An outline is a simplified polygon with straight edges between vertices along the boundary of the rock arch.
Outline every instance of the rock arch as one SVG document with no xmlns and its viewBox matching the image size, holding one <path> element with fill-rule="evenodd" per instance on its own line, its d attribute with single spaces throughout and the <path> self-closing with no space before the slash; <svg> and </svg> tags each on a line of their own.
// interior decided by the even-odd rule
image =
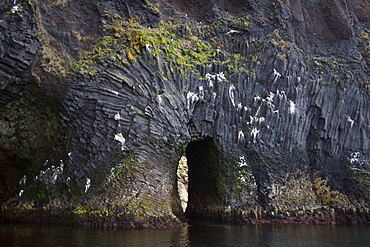
<svg viewBox="0 0 370 247">
<path fill-rule="evenodd" d="M 62 102 L 54 102 L 59 112 L 39 111 L 36 106 L 29 111 L 33 97 L 23 103 L 28 106 L 19 111 L 18 103 L 8 105 L 9 109 L 0 113 L 3 137 L 1 153 L 17 167 L 17 153 L 25 153 L 24 159 L 32 156 L 30 171 L 19 172 L 12 181 L 13 189 L 2 198 L 5 215 L 14 215 L 14 210 L 27 211 L 35 207 L 61 213 L 56 220 L 87 224 L 133 227 L 144 227 L 178 223 L 183 216 L 176 190 L 176 170 L 178 159 L 186 150 L 195 161 L 190 161 L 193 171 L 198 169 L 209 181 L 204 184 L 195 171 L 190 206 L 187 213 L 190 217 L 215 217 L 229 220 L 236 215 L 239 220 L 248 221 L 310 218 L 316 209 L 320 211 L 324 200 L 342 217 L 347 209 L 356 218 L 369 219 L 369 141 L 370 125 L 368 56 L 359 64 L 353 55 L 366 51 L 368 32 L 363 25 L 332 31 L 337 33 L 333 38 L 349 38 L 349 44 L 336 41 L 320 44 L 314 49 L 301 50 L 291 38 L 299 34 L 292 27 L 288 6 L 277 7 L 274 18 L 265 18 L 261 13 L 271 13 L 267 6 L 278 6 L 271 0 L 245 6 L 250 16 L 241 18 L 216 9 L 209 9 L 213 14 L 208 16 L 208 24 L 193 22 L 180 13 L 170 12 L 176 21 L 172 22 L 155 7 L 141 1 L 125 5 L 135 11 L 123 10 L 122 17 L 134 12 L 146 17 L 140 25 L 133 19 L 123 23 L 117 14 L 107 15 L 114 6 L 107 6 L 100 1 L 89 1 L 99 8 L 102 15 L 94 19 L 107 24 L 101 40 L 74 65 L 65 82 L 68 87 Z M 7 103 L 18 97 L 28 79 L 13 76 L 17 74 L 31 75 L 32 62 L 40 58 L 36 47 L 43 46 L 36 34 L 30 44 L 29 32 L 14 33 L 13 28 L 6 31 L 6 39 L 11 40 L 12 54 L 2 53 L 4 58 L 0 63 L 7 76 L 1 95 Z M 40 91 L 51 92 L 60 88 L 47 75 L 41 82 Z M 32 144 L 26 144 L 18 149 L 18 129 L 31 134 Z M 17 14 L 4 18 L 1 28 L 18 23 L 11 20 L 21 17 Z M 35 71 L 41 71 L 51 65 L 35 63 Z M 204 157 L 196 150 L 200 148 L 212 154 Z M 21 62 L 22 53 L 27 54 L 27 66 Z M 310 28 L 301 34 L 310 41 Z M 318 197 L 335 195 L 335 201 Z M 28 124 L 21 128 L 12 128 L 20 122 Z M 333 215 L 325 209 L 317 215 Z M 34 20 L 30 10 L 25 20 Z M 53 127 L 43 125 L 38 122 L 49 122 Z M 213 3 L 222 1 L 197 1 L 201 3 Z M 342 21 L 339 26 L 348 26 L 348 22 Z M 65 131 L 65 135 L 58 132 L 60 126 Z M 295 18 L 301 22 L 303 14 Z M 336 13 L 339 5 L 330 11 Z M 33 34 L 36 28 L 28 26 Z M 221 2 L 237 3 L 241 0 Z M 14 52 L 22 46 L 22 52 Z M 44 127 L 50 131 L 38 131 Z M 27 111 L 29 117 L 22 118 Z M 322 195 L 318 192 L 331 191 Z"/>
</svg>

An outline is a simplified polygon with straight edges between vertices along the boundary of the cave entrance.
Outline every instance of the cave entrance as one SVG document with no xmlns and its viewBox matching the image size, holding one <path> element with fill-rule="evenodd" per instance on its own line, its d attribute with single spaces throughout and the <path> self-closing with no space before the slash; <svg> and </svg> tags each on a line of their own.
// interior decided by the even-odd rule
<svg viewBox="0 0 370 247">
<path fill-rule="evenodd" d="M 184 208 L 186 208 L 185 213 L 189 219 L 210 219 L 214 218 L 215 214 L 221 206 L 220 185 L 221 185 L 220 174 L 220 154 L 215 144 L 211 138 L 208 138 L 201 141 L 193 141 L 188 144 L 185 153 L 186 159 L 184 158 L 180 159 L 180 163 L 186 161 L 188 169 L 188 184 L 187 188 L 188 196 L 188 200 Z M 181 164 L 179 168 L 183 167 Z M 181 193 L 181 188 L 179 192 Z"/>
</svg>

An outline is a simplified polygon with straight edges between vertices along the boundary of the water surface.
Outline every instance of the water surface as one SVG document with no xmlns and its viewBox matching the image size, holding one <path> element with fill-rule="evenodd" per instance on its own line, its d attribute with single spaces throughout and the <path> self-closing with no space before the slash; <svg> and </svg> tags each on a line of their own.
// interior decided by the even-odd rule
<svg viewBox="0 0 370 247">
<path fill-rule="evenodd" d="M 267 224 L 261 225 L 251 225 L 239 226 L 219 224 L 198 223 L 189 227 L 161 230 L 148 230 L 98 229 L 79 227 L 73 227 L 57 225 L 22 224 L 0 224 L 0 240 L 1 246 L 22 246 L 26 247 L 35 246 L 66 246 L 70 247 L 75 246 L 138 246 L 142 247 L 149 246 L 157 247 L 168 246 L 264 246 L 327 246 L 370 246 L 370 226 L 364 226 L 312 225 L 295 225 L 279 224 L 271 225 Z"/>
</svg>

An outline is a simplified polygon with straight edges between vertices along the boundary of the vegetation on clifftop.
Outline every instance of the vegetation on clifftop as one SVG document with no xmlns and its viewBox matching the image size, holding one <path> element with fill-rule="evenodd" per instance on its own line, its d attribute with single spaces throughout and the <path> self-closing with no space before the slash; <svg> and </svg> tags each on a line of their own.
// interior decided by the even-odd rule
<svg viewBox="0 0 370 247">
<path fill-rule="evenodd" d="M 217 35 L 218 21 L 212 25 L 190 26 L 187 24 L 179 23 L 172 19 L 167 19 L 160 22 L 157 27 L 146 27 L 140 24 L 139 20 L 132 18 L 127 20 L 117 15 L 107 13 L 107 15 L 112 15 L 113 22 L 109 23 L 103 19 L 105 37 L 104 35 L 92 50 L 84 52 L 80 60 L 72 64 L 75 71 L 83 74 L 87 74 L 93 75 L 97 70 L 94 64 L 99 63 L 104 63 L 105 60 L 113 60 L 122 64 L 127 64 L 131 62 L 135 62 L 146 53 L 157 59 L 167 62 L 173 63 L 173 69 L 181 69 L 183 76 L 185 71 L 189 71 L 197 73 L 197 67 L 217 63 L 223 64 L 231 68 L 231 71 L 239 72 L 245 70 L 247 65 L 248 60 L 254 60 L 249 58 L 244 57 L 236 51 L 232 53 L 222 50 L 223 43 Z M 243 18 L 238 18 L 229 21 L 241 28 L 247 28 L 248 24 L 247 20 Z M 152 66 L 156 61 L 148 59 L 148 66 Z M 229 30 L 230 34 L 234 32 L 240 32 L 235 30 Z M 248 40 L 244 45 L 249 46 Z"/>
</svg>

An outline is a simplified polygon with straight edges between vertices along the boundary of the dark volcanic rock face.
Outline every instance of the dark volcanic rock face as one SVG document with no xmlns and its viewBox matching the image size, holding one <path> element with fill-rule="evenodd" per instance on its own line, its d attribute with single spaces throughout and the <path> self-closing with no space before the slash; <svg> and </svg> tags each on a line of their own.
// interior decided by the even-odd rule
<svg viewBox="0 0 370 247">
<path fill-rule="evenodd" d="M 44 0 L 2 4 L 0 56 L 1 94 L 1 188 L 2 216 L 7 220 L 14 211 L 17 219 L 45 220 L 42 215 L 49 212 L 47 221 L 62 221 L 68 223 L 122 227 L 160 227 L 181 224 L 187 217 L 242 222 L 277 221 L 281 222 L 364 223 L 369 221 L 370 175 L 369 158 L 370 109 L 369 100 L 370 86 L 369 61 L 370 42 L 369 3 L 364 1 L 348 4 L 344 1 L 150 1 L 71 1 L 65 0 L 49 5 Z M 189 198 L 187 210 L 183 213 L 177 190 L 177 165 L 183 153 L 187 156 L 189 171 Z"/>
</svg>

